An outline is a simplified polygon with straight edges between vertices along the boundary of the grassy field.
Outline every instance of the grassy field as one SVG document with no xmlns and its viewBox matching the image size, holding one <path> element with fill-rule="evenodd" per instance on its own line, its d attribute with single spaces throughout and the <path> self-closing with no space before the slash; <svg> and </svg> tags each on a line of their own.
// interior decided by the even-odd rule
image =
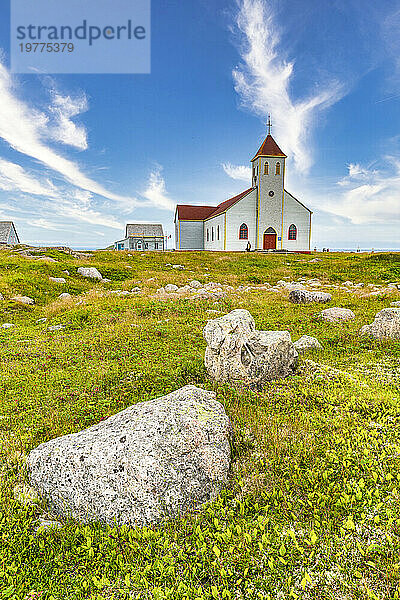
<svg viewBox="0 0 400 600">
<path fill-rule="evenodd" d="M 400 299 L 400 292 L 367 296 L 364 288 L 353 292 L 337 289 L 345 280 L 382 285 L 400 280 L 400 254 L 320 254 L 321 262 L 309 263 L 311 256 L 201 253 L 129 255 L 125 253 L 99 252 L 80 259 L 55 250 L 45 252 L 58 262 L 41 261 L 0 250 L 0 323 L 11 322 L 15 327 L 0 330 L 0 597 L 14 600 L 141 599 L 291 599 L 400 599 L 400 452 L 399 341 L 376 342 L 357 333 L 381 309 Z M 47 513 L 44 504 L 25 506 L 14 499 L 14 487 L 26 481 L 24 458 L 31 449 L 51 438 L 83 429 L 134 403 L 165 394 L 190 383 L 216 391 L 234 425 L 236 434 L 231 486 L 216 501 L 194 515 L 157 527 L 111 529 L 66 522 L 58 529 L 37 529 L 39 516 Z M 253 315 L 258 329 L 287 329 L 295 340 L 305 333 L 317 337 L 325 349 L 302 356 L 295 376 L 271 382 L 263 392 L 238 392 L 227 386 L 216 386 L 208 379 L 202 362 L 206 345 L 201 333 L 206 321 L 236 308 L 247 308 Z M 353 309 L 356 320 L 337 324 L 322 323 L 318 317 L 322 305 L 291 305 L 287 293 L 256 289 L 265 282 L 274 285 L 279 279 L 295 280 L 302 277 L 320 279 L 334 296 L 330 305 Z M 168 282 L 183 285 L 192 279 L 255 287 L 247 291 L 230 291 L 224 299 L 154 298 L 155 290 Z M 88 281 L 77 274 L 78 266 L 96 266 L 110 283 Z M 22 307 L 9 299 L 17 293 L 35 298 L 35 306 Z M 112 296 L 108 290 L 128 290 L 137 285 L 143 289 L 139 296 Z M 67 284 L 52 283 L 48 276 L 67 278 Z M 56 299 L 61 292 L 70 292 L 72 299 L 63 301 Z M 183 263 L 185 270 L 173 269 L 165 263 Z M 66 328 L 48 332 L 50 326 L 60 324 Z"/>
</svg>

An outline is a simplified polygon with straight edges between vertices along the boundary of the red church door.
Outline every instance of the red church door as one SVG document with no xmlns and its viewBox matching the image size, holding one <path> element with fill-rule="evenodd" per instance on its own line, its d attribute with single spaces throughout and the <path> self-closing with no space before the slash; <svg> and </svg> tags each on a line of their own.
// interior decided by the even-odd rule
<svg viewBox="0 0 400 600">
<path fill-rule="evenodd" d="M 272 249 L 276 249 L 276 245 L 277 235 L 274 229 L 270 227 L 264 232 L 263 243 L 263 249 L 265 250 Z"/>
</svg>

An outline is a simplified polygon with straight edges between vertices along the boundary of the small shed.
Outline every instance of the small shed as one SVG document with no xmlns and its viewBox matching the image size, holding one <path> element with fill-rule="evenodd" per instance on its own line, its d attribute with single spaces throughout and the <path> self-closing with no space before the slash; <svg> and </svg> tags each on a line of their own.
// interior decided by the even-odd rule
<svg viewBox="0 0 400 600">
<path fill-rule="evenodd" d="M 162 224 L 147 224 L 140 223 L 136 224 L 126 224 L 125 238 L 114 243 L 115 250 L 151 251 L 163 251 L 165 239 Z"/>
<path fill-rule="evenodd" d="M 0 245 L 15 245 L 20 244 L 20 242 L 14 223 L 11 221 L 0 221 Z"/>
</svg>

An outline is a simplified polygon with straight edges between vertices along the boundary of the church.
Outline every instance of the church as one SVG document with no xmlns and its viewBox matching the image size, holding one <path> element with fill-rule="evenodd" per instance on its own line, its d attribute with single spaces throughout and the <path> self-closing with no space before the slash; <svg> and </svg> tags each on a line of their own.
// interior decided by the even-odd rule
<svg viewBox="0 0 400 600">
<path fill-rule="evenodd" d="M 248 189 L 216 206 L 176 205 L 175 221 L 176 250 L 243 251 L 251 245 L 251 250 L 282 250 L 298 252 L 309 252 L 311 241 L 311 220 L 312 212 L 294 196 L 285 189 L 285 161 L 287 157 L 274 140 L 270 132 L 271 124 L 269 119 L 268 124 L 268 134 L 252 160 L 252 186 Z"/>
</svg>

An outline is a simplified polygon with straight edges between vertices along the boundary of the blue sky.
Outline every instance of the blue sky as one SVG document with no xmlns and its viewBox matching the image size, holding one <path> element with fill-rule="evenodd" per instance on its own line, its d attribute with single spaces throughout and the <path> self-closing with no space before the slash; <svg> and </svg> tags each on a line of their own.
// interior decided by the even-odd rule
<svg viewBox="0 0 400 600">
<path fill-rule="evenodd" d="M 9 14 L 3 2 L 0 28 L 0 220 L 13 220 L 23 242 L 90 248 L 104 247 L 123 236 L 125 222 L 161 222 L 167 234 L 173 234 L 173 213 L 176 202 L 216 205 L 250 186 L 249 162 L 265 136 L 266 115 L 271 112 L 274 138 L 289 157 L 286 172 L 286 188 L 314 211 L 312 243 L 320 248 L 400 248 L 400 36 L 400 0 L 388 0 L 378 4 L 370 0 L 242 0 L 152 1 L 152 69 L 149 75 L 11 75 L 9 68 Z"/>
</svg>

